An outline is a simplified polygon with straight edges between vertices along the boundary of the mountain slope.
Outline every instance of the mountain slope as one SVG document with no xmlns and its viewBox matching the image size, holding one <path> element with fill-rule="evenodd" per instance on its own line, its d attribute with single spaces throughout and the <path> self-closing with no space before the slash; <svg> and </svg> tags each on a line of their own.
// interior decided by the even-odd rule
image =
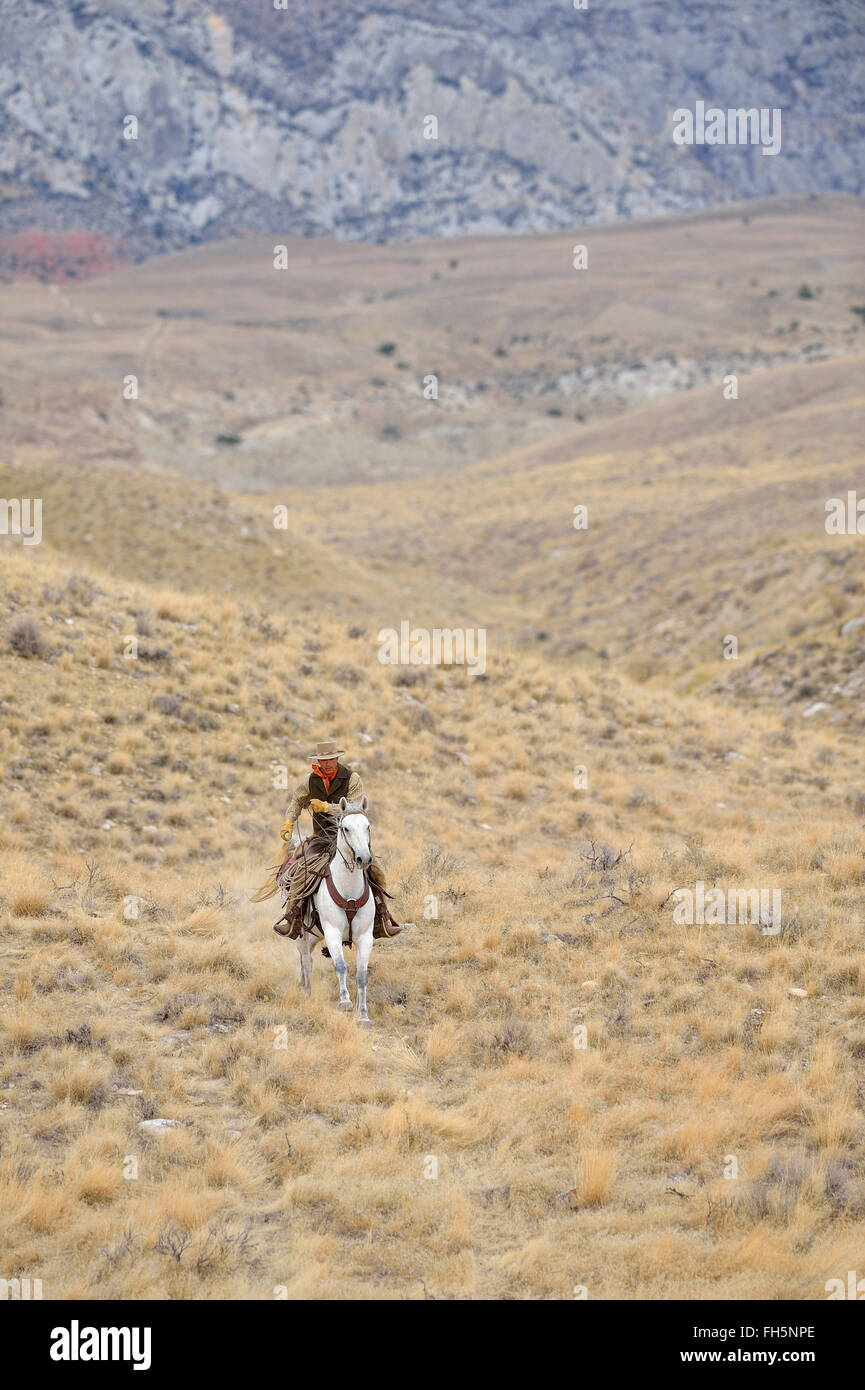
<svg viewBox="0 0 865 1390">
<path fill-rule="evenodd" d="M 307 233 L 387 240 L 474 233 L 537 231 L 776 194 L 863 190 L 861 67 L 865 34 L 857 1 L 770 0 L 743 14 L 741 5 L 635 0 L 577 10 L 563 3 L 448 1 L 431 8 L 363 0 L 349 6 L 288 1 L 280 10 L 256 0 L 108 0 L 0 1 L 0 110 L 0 235 L 30 230 L 91 230 L 122 239 L 140 255 L 259 229 L 281 238 Z M 678 147 L 672 141 L 672 111 L 700 100 L 726 107 L 769 106 L 782 110 L 783 144 L 778 156 L 763 157 L 759 148 Z M 438 139 L 424 139 L 424 120 L 438 120 Z M 127 116 L 138 120 L 135 140 L 122 134 Z"/>
</svg>

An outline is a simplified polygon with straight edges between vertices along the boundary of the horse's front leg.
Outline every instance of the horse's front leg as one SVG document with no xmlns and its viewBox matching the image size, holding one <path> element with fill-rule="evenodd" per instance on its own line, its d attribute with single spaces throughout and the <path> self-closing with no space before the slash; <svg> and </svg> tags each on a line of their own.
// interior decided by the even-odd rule
<svg viewBox="0 0 865 1390">
<path fill-rule="evenodd" d="M 322 921 L 322 925 L 326 944 L 332 960 L 339 984 L 339 998 L 338 1007 L 342 1010 L 348 1010 L 352 1008 L 352 1003 L 347 986 L 347 978 L 348 970 L 343 951 L 341 928 Z"/>
<path fill-rule="evenodd" d="M 311 992 L 312 965 L 311 944 L 310 936 L 305 928 L 296 942 L 300 956 L 300 966 L 301 970 L 300 983 L 302 988 L 307 995 Z"/>
<path fill-rule="evenodd" d="M 360 936 L 355 938 L 357 965 L 356 969 L 358 1024 L 371 1024 L 367 1008 L 367 995 L 368 967 L 373 944 L 373 926 L 371 922 L 369 929 Z"/>
</svg>

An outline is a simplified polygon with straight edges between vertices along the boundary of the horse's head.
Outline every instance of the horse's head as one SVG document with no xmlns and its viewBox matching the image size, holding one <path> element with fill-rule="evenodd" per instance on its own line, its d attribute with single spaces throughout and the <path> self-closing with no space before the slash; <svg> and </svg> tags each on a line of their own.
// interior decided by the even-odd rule
<svg viewBox="0 0 865 1390">
<path fill-rule="evenodd" d="M 365 869 L 369 867 L 372 859 L 370 840 L 370 826 L 365 813 L 369 804 L 365 795 L 361 802 L 349 802 L 342 796 L 339 805 L 339 817 L 338 840 L 343 852 L 347 851 L 353 859 L 352 868 L 356 865 Z"/>
</svg>

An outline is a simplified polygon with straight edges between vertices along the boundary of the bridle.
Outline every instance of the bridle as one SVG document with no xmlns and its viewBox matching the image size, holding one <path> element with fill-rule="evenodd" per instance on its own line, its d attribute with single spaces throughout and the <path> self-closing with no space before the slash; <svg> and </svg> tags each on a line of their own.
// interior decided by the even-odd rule
<svg viewBox="0 0 865 1390">
<path fill-rule="evenodd" d="M 357 866 L 357 855 L 342 827 L 342 822 L 340 821 L 337 832 L 336 849 L 346 868 L 352 873 Z M 350 863 L 342 851 L 340 844 L 340 837 L 344 840 L 350 851 L 352 856 Z M 366 869 L 363 874 L 366 876 Z"/>
</svg>

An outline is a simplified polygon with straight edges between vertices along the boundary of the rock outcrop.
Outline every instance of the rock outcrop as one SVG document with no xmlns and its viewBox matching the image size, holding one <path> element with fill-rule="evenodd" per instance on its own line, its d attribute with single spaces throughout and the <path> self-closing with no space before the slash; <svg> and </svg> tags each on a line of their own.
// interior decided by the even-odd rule
<svg viewBox="0 0 865 1390">
<path fill-rule="evenodd" d="M 325 0 L 128 0 L 0 0 L 0 237 L 31 231 L 87 231 L 124 239 L 136 256 L 256 230 L 287 236 L 303 233 L 394 240 L 473 233 L 530 232 L 776 194 L 863 190 L 863 96 L 853 76 L 865 43 L 859 0 L 782 0 L 706 5 L 698 0 L 628 0 L 576 9 L 562 0 L 438 0 L 434 6 Z M 773 158 L 751 147 L 677 146 L 672 137 L 674 111 L 700 100 L 726 107 L 780 107 L 783 146 Z"/>
</svg>

